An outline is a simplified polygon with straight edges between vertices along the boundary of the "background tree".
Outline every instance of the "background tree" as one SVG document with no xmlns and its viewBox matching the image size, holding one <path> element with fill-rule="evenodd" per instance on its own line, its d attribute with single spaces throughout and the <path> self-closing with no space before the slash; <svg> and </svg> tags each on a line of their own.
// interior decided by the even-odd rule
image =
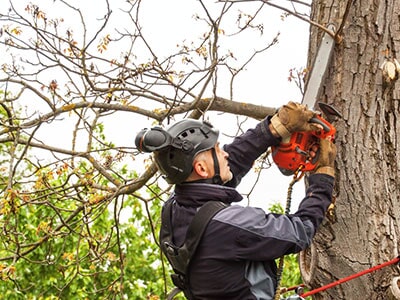
<svg viewBox="0 0 400 300">
<path fill-rule="evenodd" d="M 320 231 L 307 257 L 301 264 L 303 276 L 307 284 L 317 287 L 388 261 L 399 255 L 399 188 L 398 179 L 400 174 L 399 145 L 399 87 L 398 78 L 400 70 L 397 59 L 400 49 L 400 25 L 399 20 L 400 2 L 364 1 L 329 1 L 319 0 L 312 3 L 312 19 L 319 24 L 334 24 L 338 30 L 343 30 L 337 44 L 324 88 L 324 98 L 343 113 L 343 119 L 336 124 L 339 134 L 337 142 L 338 150 L 337 166 L 338 172 L 336 188 L 336 208 L 335 215 Z M 399 272 L 398 266 L 391 266 L 315 295 L 315 299 L 400 299 L 398 280 Z M 310 44 L 310 62 L 314 56 L 321 33 L 312 26 Z M 346 14 L 346 21 L 341 22 Z"/>
<path fill-rule="evenodd" d="M 0 224 L 1 228 L 0 267 L 2 279 L 0 291 L 10 299 L 22 299 L 27 296 L 48 299 L 60 297 L 69 299 L 100 298 L 158 299 L 171 287 L 165 265 L 157 246 L 157 237 L 160 208 L 171 190 L 158 174 L 150 156 L 137 153 L 132 140 L 139 129 L 157 124 L 165 126 L 174 120 L 189 117 L 224 121 L 222 139 L 229 140 L 258 120 L 274 113 L 277 104 L 268 98 L 266 85 L 278 84 L 276 80 L 267 80 L 269 72 L 273 78 L 279 70 L 263 67 L 261 76 L 250 72 L 282 37 L 267 25 L 271 8 L 278 6 L 269 1 L 199 1 L 174 3 L 169 0 L 164 19 L 148 18 L 155 5 L 160 10 L 165 1 L 58 1 L 45 3 L 10 1 L 0 14 L 2 59 L 0 112 L 1 182 Z M 336 24 L 341 33 L 324 88 L 324 101 L 335 105 L 345 116 L 338 124 L 338 166 L 336 215 L 326 223 L 302 263 L 303 277 L 308 287 L 316 287 L 392 258 L 398 254 L 398 199 L 397 179 L 399 170 L 397 157 L 398 67 L 394 59 L 398 50 L 399 4 L 376 2 L 314 0 L 311 8 L 306 2 L 282 1 L 282 20 L 294 15 L 312 23 L 308 65 L 311 66 L 323 31 L 329 23 Z M 400 270 L 392 267 L 316 295 L 318 299 L 354 299 L 359 298 L 384 299 L 390 295 L 390 281 Z M 172 32 L 165 32 L 165 39 L 154 39 L 154 30 L 163 31 L 170 23 L 187 32 L 183 40 L 168 39 Z M 254 182 L 258 184 L 263 175 L 262 170 L 272 165 L 266 155 L 253 169 L 259 172 Z M 288 76 L 303 91 L 303 70 L 293 68 Z M 187 3 L 196 7 L 194 15 L 176 14 Z M 256 89 L 262 91 L 262 100 L 250 99 L 249 92 Z M 285 89 L 280 105 L 290 100 Z M 243 196 L 251 203 L 253 188 Z M 125 134 L 121 141 L 116 138 L 121 131 Z"/>
<path fill-rule="evenodd" d="M 190 39 L 176 42 L 154 40 L 146 25 L 157 23 L 148 17 L 152 8 L 139 1 L 50 1 L 46 4 L 11 0 L 0 14 L 1 71 L 0 132 L 1 158 L 0 249 L 0 292 L 8 299 L 38 298 L 99 299 L 153 299 L 162 298 L 171 287 L 166 264 L 158 249 L 157 236 L 161 204 L 168 196 L 170 187 L 161 181 L 149 156 L 139 154 L 133 146 L 135 133 L 143 127 L 158 124 L 165 126 L 172 120 L 186 117 L 201 118 L 228 118 L 214 113 L 229 113 L 231 126 L 227 139 L 247 128 L 248 118 L 256 121 L 275 111 L 275 106 L 267 107 L 254 103 L 237 100 L 237 78 L 259 57 L 277 43 L 279 33 L 265 34 L 264 24 L 256 17 L 265 20 L 266 5 L 262 3 L 235 4 L 194 1 L 198 8 L 198 14 L 191 16 Z M 239 58 L 235 43 L 242 34 L 252 36 L 254 41 Z M 257 165 L 258 170 L 271 166 L 267 161 Z M 118 132 L 126 133 L 122 142 L 116 138 Z M 159 31 L 163 29 L 162 24 L 156 24 Z M 251 189 L 245 197 L 250 201 Z M 175 4 L 174 13 L 181 7 Z"/>
</svg>

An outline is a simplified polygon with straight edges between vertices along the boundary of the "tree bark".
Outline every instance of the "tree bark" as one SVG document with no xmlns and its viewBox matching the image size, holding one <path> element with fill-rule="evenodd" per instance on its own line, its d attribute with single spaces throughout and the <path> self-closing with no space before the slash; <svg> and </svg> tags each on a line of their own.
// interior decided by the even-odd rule
<svg viewBox="0 0 400 300">
<path fill-rule="evenodd" d="M 319 287 L 390 260 L 399 255 L 400 222 L 399 198 L 400 159 L 398 153 L 400 146 L 400 106 L 400 85 L 398 80 L 400 68 L 396 66 L 395 58 L 400 55 L 400 1 L 355 0 L 347 7 L 348 13 L 341 35 L 341 42 L 336 45 L 324 87 L 322 101 L 331 104 L 343 114 L 343 118 L 335 123 L 338 133 L 336 141 L 338 153 L 336 163 L 337 173 L 335 190 L 336 200 L 334 215 L 329 216 L 315 238 L 312 247 L 300 255 L 300 268 L 305 282 L 311 289 Z M 313 299 L 399 299 L 399 286 L 397 277 L 400 273 L 399 266 L 390 266 L 342 284 L 315 295 Z M 333 23 L 338 29 L 346 12 L 347 1 L 314 0 L 312 6 L 312 20 L 324 25 Z M 310 36 L 309 61 L 314 57 L 322 34 L 321 30 L 312 26 Z"/>
</svg>

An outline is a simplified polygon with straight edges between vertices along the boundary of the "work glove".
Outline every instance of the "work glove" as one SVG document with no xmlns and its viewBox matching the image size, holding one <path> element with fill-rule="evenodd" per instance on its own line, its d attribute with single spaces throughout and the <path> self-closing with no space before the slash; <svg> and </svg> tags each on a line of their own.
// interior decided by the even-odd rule
<svg viewBox="0 0 400 300">
<path fill-rule="evenodd" d="M 337 152 L 335 144 L 331 141 L 327 139 L 321 139 L 320 141 L 318 153 L 318 159 L 317 166 L 315 170 L 315 173 L 320 173 L 327 174 L 334 177 L 335 175 L 335 167 L 334 169 L 335 160 Z"/>
<path fill-rule="evenodd" d="M 282 140 L 286 140 L 290 137 L 293 132 L 299 132 L 320 130 L 322 126 L 315 123 L 310 123 L 309 120 L 315 116 L 315 112 L 308 110 L 306 106 L 294 102 L 290 102 L 287 104 L 282 106 L 274 116 L 272 117 L 271 122 L 272 125 L 282 139 Z"/>
</svg>

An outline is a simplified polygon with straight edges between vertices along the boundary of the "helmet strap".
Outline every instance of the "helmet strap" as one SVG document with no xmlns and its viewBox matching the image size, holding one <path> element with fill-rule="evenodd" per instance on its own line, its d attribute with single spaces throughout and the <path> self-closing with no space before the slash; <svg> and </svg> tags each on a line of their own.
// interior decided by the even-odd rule
<svg viewBox="0 0 400 300">
<path fill-rule="evenodd" d="M 193 182 L 199 183 L 203 183 L 214 184 L 223 185 L 223 182 L 220 175 L 220 169 L 218 159 L 217 157 L 215 148 L 211 148 L 212 156 L 214 164 L 214 176 L 211 178 L 201 179 L 188 182 L 191 183 L 195 183 Z"/>
<path fill-rule="evenodd" d="M 212 179 L 212 181 L 214 184 L 218 184 L 222 185 L 223 183 L 223 182 L 220 175 L 220 169 L 218 159 L 216 153 L 215 147 L 211 148 L 214 165 L 214 175 Z"/>
</svg>

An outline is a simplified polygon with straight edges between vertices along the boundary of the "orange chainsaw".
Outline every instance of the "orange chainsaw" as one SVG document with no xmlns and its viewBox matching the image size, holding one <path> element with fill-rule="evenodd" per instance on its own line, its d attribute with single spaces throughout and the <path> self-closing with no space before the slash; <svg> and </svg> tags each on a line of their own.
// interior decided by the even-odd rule
<svg viewBox="0 0 400 300">
<path fill-rule="evenodd" d="M 291 175 L 298 171 L 312 171 L 316 166 L 318 158 L 318 151 L 316 157 L 311 157 L 310 153 L 311 149 L 318 145 L 320 139 L 329 139 L 334 142 L 336 131 L 335 127 L 330 123 L 342 115 L 334 108 L 327 104 L 319 102 L 319 108 L 326 118 L 325 120 L 320 114 L 310 120 L 310 122 L 317 123 L 321 125 L 323 129 L 318 131 L 310 132 L 296 132 L 292 134 L 289 141 L 282 141 L 278 146 L 272 147 L 272 156 L 273 160 L 284 175 Z M 302 101 L 302 104 L 313 110 L 316 105 L 322 89 L 322 84 L 325 79 L 326 74 L 335 44 L 335 40 L 332 35 L 326 32 L 323 37 L 316 55 L 312 70 L 311 70 Z M 336 29 L 332 24 L 327 27 L 334 33 Z"/>
<path fill-rule="evenodd" d="M 317 131 L 307 132 L 297 132 L 293 133 L 288 141 L 283 141 L 277 146 L 272 147 L 272 156 L 273 160 L 281 172 L 283 174 L 289 176 L 298 171 L 306 172 L 307 171 L 312 171 L 316 166 L 318 158 L 318 151 L 316 156 L 311 157 L 310 152 L 314 146 L 319 146 L 319 139 L 328 139 L 332 142 L 334 142 L 336 134 L 336 129 L 330 122 L 334 121 L 342 116 L 333 106 L 323 103 L 318 103 L 321 111 L 326 116 L 326 120 L 319 113 L 309 121 L 321 125 L 323 129 Z"/>
</svg>

